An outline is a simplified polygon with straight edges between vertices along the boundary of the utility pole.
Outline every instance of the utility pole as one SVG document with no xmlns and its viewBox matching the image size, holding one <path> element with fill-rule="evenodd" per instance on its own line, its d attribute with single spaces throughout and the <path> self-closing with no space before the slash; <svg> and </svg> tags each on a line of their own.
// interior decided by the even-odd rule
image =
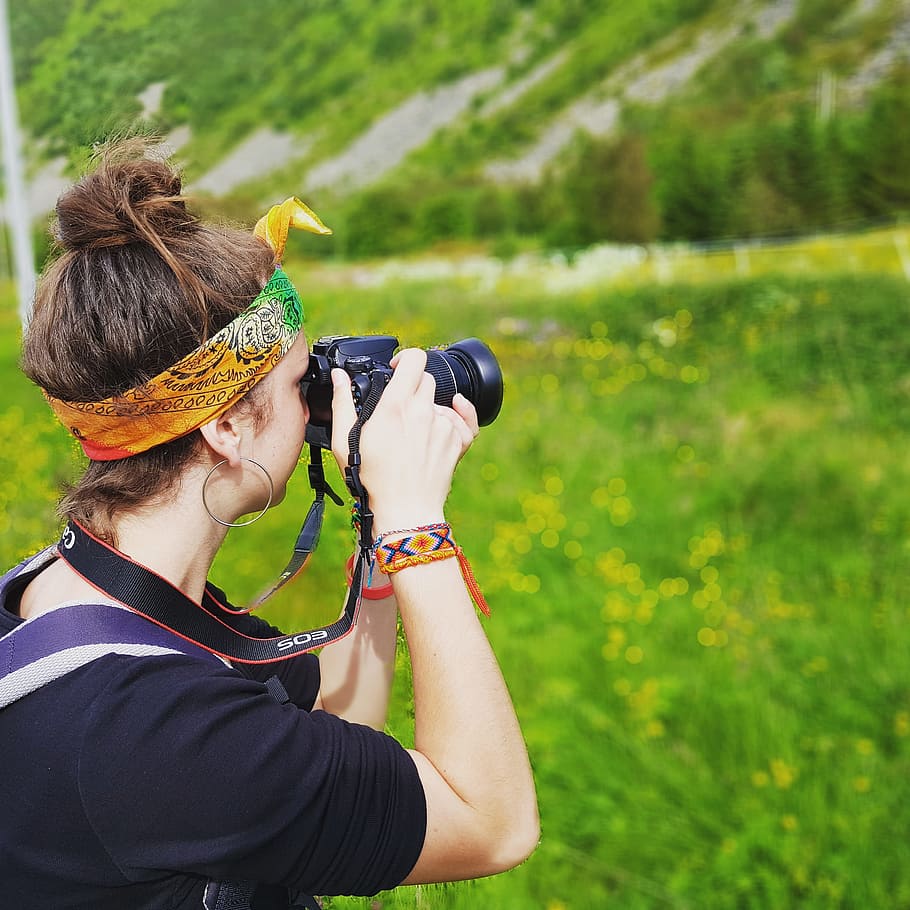
<svg viewBox="0 0 910 910">
<path fill-rule="evenodd" d="M 25 186 L 15 88 L 15 82 L 8 16 L 7 0 L 0 0 L 0 132 L 2 139 L 6 212 L 6 220 L 12 242 L 15 277 L 18 291 L 20 320 L 24 329 L 30 316 L 35 287 L 34 257 L 28 201 Z"/>
</svg>

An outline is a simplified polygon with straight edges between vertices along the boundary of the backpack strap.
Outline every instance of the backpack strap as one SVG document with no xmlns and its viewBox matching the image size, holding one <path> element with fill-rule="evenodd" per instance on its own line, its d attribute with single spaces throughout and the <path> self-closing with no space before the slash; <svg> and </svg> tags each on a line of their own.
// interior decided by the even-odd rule
<svg viewBox="0 0 910 910">
<path fill-rule="evenodd" d="M 195 644 L 180 638 L 127 608 L 109 603 L 100 604 L 66 604 L 26 621 L 0 639 L 0 709 L 80 667 L 108 654 L 119 654 L 139 657 L 169 654 L 185 654 L 225 665 L 219 658 Z"/>
</svg>

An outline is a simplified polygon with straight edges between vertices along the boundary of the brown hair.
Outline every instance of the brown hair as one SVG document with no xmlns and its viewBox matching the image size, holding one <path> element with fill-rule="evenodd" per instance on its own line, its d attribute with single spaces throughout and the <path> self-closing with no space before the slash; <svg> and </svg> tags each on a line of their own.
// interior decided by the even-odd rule
<svg viewBox="0 0 910 910">
<path fill-rule="evenodd" d="M 55 238 L 59 254 L 39 280 L 33 313 L 23 342 L 22 369 L 28 377 L 50 395 L 65 401 L 98 401 L 143 383 L 181 359 L 246 308 L 266 283 L 275 265 L 272 249 L 248 232 L 204 224 L 186 208 L 179 175 L 167 162 L 149 157 L 150 146 L 146 141 L 132 140 L 111 145 L 99 154 L 96 168 L 57 200 Z M 73 518 L 113 544 L 113 516 L 170 491 L 179 481 L 181 471 L 198 453 L 200 434 L 196 432 L 132 457 L 110 462 L 90 462 L 83 476 L 65 492 L 57 510 L 64 519 Z"/>
</svg>

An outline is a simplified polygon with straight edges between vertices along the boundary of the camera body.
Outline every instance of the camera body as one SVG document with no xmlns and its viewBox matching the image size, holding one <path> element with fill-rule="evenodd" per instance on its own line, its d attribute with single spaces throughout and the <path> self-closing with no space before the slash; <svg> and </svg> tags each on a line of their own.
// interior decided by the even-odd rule
<svg viewBox="0 0 910 910">
<path fill-rule="evenodd" d="M 388 335 L 344 336 L 324 336 L 313 343 L 308 371 L 299 384 L 311 411 L 306 438 L 309 443 L 323 448 L 331 448 L 332 402 L 331 370 L 337 368 L 343 369 L 350 376 L 353 399 L 358 415 L 370 392 L 378 395 L 393 376 L 391 361 L 399 344 L 398 339 Z M 450 407 L 455 393 L 461 393 L 476 406 L 480 425 L 487 425 L 495 419 L 501 407 L 503 395 L 502 373 L 495 356 L 485 344 L 476 338 L 469 338 L 440 349 L 434 348 L 427 351 L 427 370 L 436 380 L 435 402 Z"/>
</svg>

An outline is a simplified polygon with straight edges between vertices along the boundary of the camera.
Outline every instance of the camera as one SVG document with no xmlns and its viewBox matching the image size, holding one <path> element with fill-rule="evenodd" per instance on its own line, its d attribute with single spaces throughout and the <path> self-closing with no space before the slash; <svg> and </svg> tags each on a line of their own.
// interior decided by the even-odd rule
<svg viewBox="0 0 910 910">
<path fill-rule="evenodd" d="M 399 345 L 398 338 L 386 335 L 330 336 L 321 338 L 313 344 L 308 370 L 300 382 L 301 391 L 309 404 L 310 418 L 306 433 L 307 443 L 324 448 L 331 447 L 332 405 L 331 369 L 341 368 L 350 375 L 353 398 L 358 415 L 372 389 L 374 395 L 379 394 L 392 377 L 391 359 Z M 493 422 L 499 413 L 503 397 L 503 379 L 499 364 L 489 347 L 477 338 L 468 338 L 443 348 L 428 349 L 426 371 L 436 379 L 435 403 L 450 407 L 455 394 L 460 393 L 473 403 L 477 411 L 480 426 L 485 426 Z"/>
</svg>

